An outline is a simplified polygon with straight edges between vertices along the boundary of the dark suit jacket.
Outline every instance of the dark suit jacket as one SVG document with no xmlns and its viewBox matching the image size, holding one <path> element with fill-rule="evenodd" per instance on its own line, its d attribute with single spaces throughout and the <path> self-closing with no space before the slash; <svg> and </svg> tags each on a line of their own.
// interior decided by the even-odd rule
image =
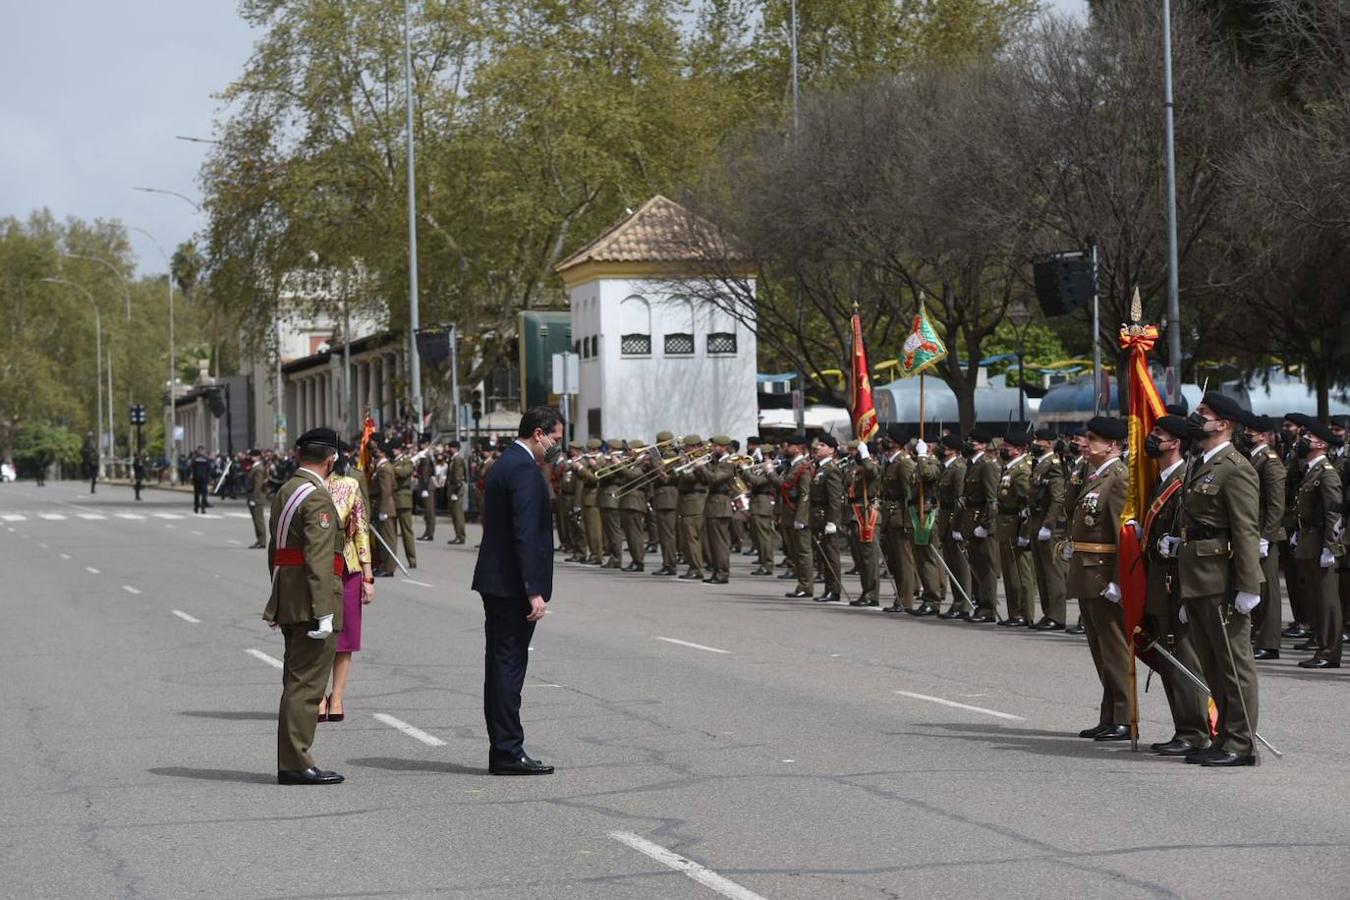
<svg viewBox="0 0 1350 900">
<path fill-rule="evenodd" d="M 483 500 L 484 529 L 471 588 L 485 595 L 523 598 L 534 593 L 550 600 L 552 588 L 553 543 L 549 488 L 533 455 L 517 444 L 512 444 L 493 465 L 487 477 Z"/>
</svg>

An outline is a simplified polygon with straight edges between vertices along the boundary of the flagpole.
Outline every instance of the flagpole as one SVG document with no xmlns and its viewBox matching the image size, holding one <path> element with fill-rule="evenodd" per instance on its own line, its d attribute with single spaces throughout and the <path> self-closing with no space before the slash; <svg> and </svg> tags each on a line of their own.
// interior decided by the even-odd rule
<svg viewBox="0 0 1350 900">
<path fill-rule="evenodd" d="M 925 442 L 925 433 L 924 428 L 926 416 L 925 373 L 920 372 L 920 403 L 919 442 Z M 921 473 L 916 470 L 918 485 L 918 513 L 916 517 L 916 523 L 924 517 L 924 480 Z"/>
</svg>

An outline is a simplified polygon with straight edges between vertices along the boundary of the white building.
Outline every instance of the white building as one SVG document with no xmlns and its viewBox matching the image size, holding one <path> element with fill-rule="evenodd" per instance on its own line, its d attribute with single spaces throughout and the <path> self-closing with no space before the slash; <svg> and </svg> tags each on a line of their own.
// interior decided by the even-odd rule
<svg viewBox="0 0 1350 900">
<path fill-rule="evenodd" d="M 701 256 L 685 238 L 692 219 L 681 206 L 659 195 L 556 267 L 568 290 L 574 346 L 580 357 L 579 393 L 573 413 L 577 438 L 652 439 L 659 430 L 702 435 L 724 434 L 741 441 L 758 432 L 756 384 L 756 339 L 752 330 L 716 304 L 698 296 L 707 294 L 705 276 L 715 274 L 697 270 Z"/>
</svg>

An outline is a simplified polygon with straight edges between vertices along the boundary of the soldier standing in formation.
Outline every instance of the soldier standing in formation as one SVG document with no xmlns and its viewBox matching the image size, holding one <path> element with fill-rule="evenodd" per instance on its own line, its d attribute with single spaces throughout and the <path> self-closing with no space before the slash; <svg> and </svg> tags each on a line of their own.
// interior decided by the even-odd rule
<svg viewBox="0 0 1350 900">
<path fill-rule="evenodd" d="M 881 439 L 882 453 L 879 476 L 880 488 L 880 529 L 882 550 L 895 592 L 893 603 L 885 608 L 886 612 L 896 613 L 908 610 L 918 588 L 917 571 L 913 554 L 911 510 L 914 461 L 904 450 L 904 428 L 892 423 Z"/>
<path fill-rule="evenodd" d="M 661 567 L 653 574 L 660 577 L 676 576 L 678 572 L 678 548 L 680 544 L 677 528 L 677 514 L 680 498 L 678 484 L 669 470 L 669 463 L 679 455 L 673 447 L 674 436 L 669 430 L 657 433 L 656 441 L 662 446 L 660 472 L 654 476 L 651 492 L 651 505 L 662 562 Z"/>
<path fill-rule="evenodd" d="M 423 533 L 416 540 L 429 542 L 434 540 L 436 521 L 436 461 L 429 445 L 423 444 L 414 460 L 414 486 L 417 498 L 420 503 L 423 519 Z"/>
<path fill-rule="evenodd" d="M 682 580 L 704 580 L 703 529 L 703 516 L 707 489 L 692 466 L 686 466 L 679 474 L 676 481 L 679 497 L 677 509 L 678 519 L 679 552 L 686 562 L 687 568 L 685 573 L 678 577 Z M 687 435 L 683 442 L 687 454 L 692 453 L 704 443 L 698 435 Z"/>
<path fill-rule="evenodd" d="M 464 506 L 468 484 L 468 469 L 458 441 L 451 441 L 448 446 L 449 452 L 446 475 L 446 483 L 447 501 L 454 531 L 454 536 L 448 543 L 461 545 L 465 543 L 465 515 Z"/>
<path fill-rule="evenodd" d="M 753 458 L 757 461 L 743 471 L 743 476 L 750 489 L 750 539 L 756 555 L 756 567 L 749 572 L 753 576 L 773 576 L 774 558 L 774 543 L 778 482 L 769 462 L 764 459 L 762 452 L 757 445 Z"/>
<path fill-rule="evenodd" d="M 376 505 L 376 530 L 380 540 L 380 567 L 375 573 L 375 577 L 392 577 L 395 572 L 394 550 L 397 540 L 396 478 L 392 458 L 395 451 L 391 443 L 380 444 L 381 456 L 376 465 L 372 487 L 372 500 Z"/>
<path fill-rule="evenodd" d="M 1309 422 L 1297 445 L 1297 454 L 1304 464 L 1295 504 L 1297 529 L 1294 541 L 1294 558 L 1299 571 L 1298 582 L 1305 595 L 1305 604 L 1313 634 L 1318 646 L 1312 658 L 1298 663 L 1303 668 L 1338 668 L 1341 663 L 1343 616 L 1339 594 L 1337 566 L 1344 552 L 1343 485 L 1335 467 L 1328 458 L 1328 452 L 1338 441 L 1328 426 L 1315 420 Z"/>
<path fill-rule="evenodd" d="M 248 488 L 246 496 L 246 502 L 250 512 L 255 532 L 255 541 L 250 549 L 261 549 L 267 546 L 267 527 L 262 509 L 266 499 L 268 480 L 267 466 L 263 463 L 262 452 L 254 449 L 250 454 L 251 464 L 248 474 Z"/>
<path fill-rule="evenodd" d="M 709 554 L 709 576 L 704 579 L 707 583 L 724 584 L 729 583 L 733 509 L 732 487 L 736 472 L 735 467 L 725 459 L 730 449 L 731 439 L 723 434 L 710 438 L 711 456 L 695 464 L 694 470 L 707 492 L 703 516 Z"/>
<path fill-rule="evenodd" d="M 848 524 L 849 542 L 857 572 L 861 581 L 861 594 L 849 603 L 856 607 L 879 607 L 880 575 L 878 544 L 881 495 L 880 490 L 881 471 L 877 462 L 871 455 L 865 442 L 853 441 L 848 446 L 855 457 L 848 474 L 847 499 L 850 518 Z"/>
<path fill-rule="evenodd" d="M 624 491 L 619 499 L 622 528 L 631 561 L 624 571 L 641 572 L 645 570 L 645 520 L 649 503 L 648 490 L 645 486 L 631 488 L 632 483 L 645 473 L 639 465 L 630 465 L 619 472 L 619 487 Z M 640 440 L 629 443 L 630 458 L 646 451 L 646 444 Z"/>
<path fill-rule="evenodd" d="M 951 606 L 938 617 L 944 619 L 967 618 L 975 613 L 970 601 L 972 589 L 969 563 L 959 530 L 961 525 L 967 464 L 962 454 L 963 442 L 958 434 L 945 434 L 939 441 L 939 462 L 941 467 L 938 482 L 939 509 L 935 529 L 943 561 L 955 580 Z"/>
<path fill-rule="evenodd" d="M 1262 575 L 1261 602 L 1253 612 L 1252 620 L 1255 660 L 1274 660 L 1279 659 L 1282 599 L 1279 580 L 1279 545 L 1288 538 L 1284 529 L 1286 469 L 1280 455 L 1272 449 L 1279 425 L 1273 418 L 1243 413 L 1242 423 L 1252 444 L 1248 454 L 1258 478 L 1260 503 L 1258 515 L 1259 547 Z"/>
<path fill-rule="evenodd" d="M 1031 556 L 1031 540 L 1028 531 L 1030 515 L 1033 464 L 1026 451 L 1030 435 L 1011 428 L 1005 437 L 1000 453 L 1004 463 L 997 492 L 998 512 L 995 529 L 998 540 L 998 554 L 1001 562 L 1008 616 L 997 624 L 1006 627 L 1024 627 L 1035 621 L 1035 586 Z"/>
<path fill-rule="evenodd" d="M 402 541 L 408 569 L 417 569 L 416 550 L 412 516 L 413 504 L 413 480 L 414 466 L 401 441 L 395 440 L 390 445 L 393 451 L 393 464 L 395 508 L 397 516 L 397 529 Z M 395 546 L 391 541 L 391 549 Z"/>
<path fill-rule="evenodd" d="M 912 446 L 914 465 L 911 475 L 911 495 L 913 514 L 913 527 L 903 535 L 910 544 L 910 554 L 914 560 L 920 592 L 919 604 L 906 609 L 907 613 L 920 617 L 938 615 L 947 595 L 947 578 L 941 563 L 936 513 L 942 470 L 936 458 L 931 455 L 929 445 L 923 441 L 916 441 Z"/>
<path fill-rule="evenodd" d="M 1063 561 L 1055 546 L 1064 540 L 1066 480 L 1065 466 L 1055 449 L 1057 435 L 1050 429 L 1038 429 L 1034 435 L 1033 445 L 1036 455 L 1032 469 L 1030 515 L 1025 528 L 1032 539 L 1032 560 L 1038 592 L 1041 599 L 1041 616 L 1030 628 L 1043 631 L 1064 631 L 1066 615 L 1066 599 Z"/>
<path fill-rule="evenodd" d="M 810 497 L 812 520 L 812 536 L 819 568 L 824 575 L 825 591 L 815 602 L 837 602 L 841 599 L 842 587 L 839 550 L 836 537 L 842 523 L 845 491 L 843 475 L 836 459 L 838 441 L 831 435 L 825 434 L 818 439 L 815 447 L 816 469 L 810 484 Z"/>
<path fill-rule="evenodd" d="M 791 566 L 789 577 L 796 577 L 796 588 L 785 595 L 790 598 L 811 599 L 814 591 L 813 557 L 811 543 L 813 465 L 807 455 L 809 440 L 805 435 L 794 435 L 785 440 L 789 467 L 780 484 L 780 522 Z"/>
<path fill-rule="evenodd" d="M 953 538 L 968 548 L 976 609 L 967 619 L 973 623 L 992 623 L 997 621 L 996 595 L 998 565 L 996 543 L 991 530 L 995 527 L 998 490 L 1001 476 L 999 466 L 989 452 L 991 436 L 980 428 L 971 432 L 967 448 L 972 456 L 965 474 L 963 489 L 963 505 L 960 527 L 953 533 Z"/>
</svg>

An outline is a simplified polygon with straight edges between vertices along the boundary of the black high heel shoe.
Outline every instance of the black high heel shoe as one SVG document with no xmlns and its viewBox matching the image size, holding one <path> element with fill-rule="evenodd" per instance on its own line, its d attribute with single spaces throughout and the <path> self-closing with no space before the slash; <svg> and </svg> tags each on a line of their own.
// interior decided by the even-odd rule
<svg viewBox="0 0 1350 900">
<path fill-rule="evenodd" d="M 330 712 L 325 716 L 321 716 L 321 721 L 324 721 L 338 723 L 344 721 L 345 717 L 345 713 L 334 713 Z M 327 703 L 331 711 L 331 695 L 327 699 Z"/>
</svg>

